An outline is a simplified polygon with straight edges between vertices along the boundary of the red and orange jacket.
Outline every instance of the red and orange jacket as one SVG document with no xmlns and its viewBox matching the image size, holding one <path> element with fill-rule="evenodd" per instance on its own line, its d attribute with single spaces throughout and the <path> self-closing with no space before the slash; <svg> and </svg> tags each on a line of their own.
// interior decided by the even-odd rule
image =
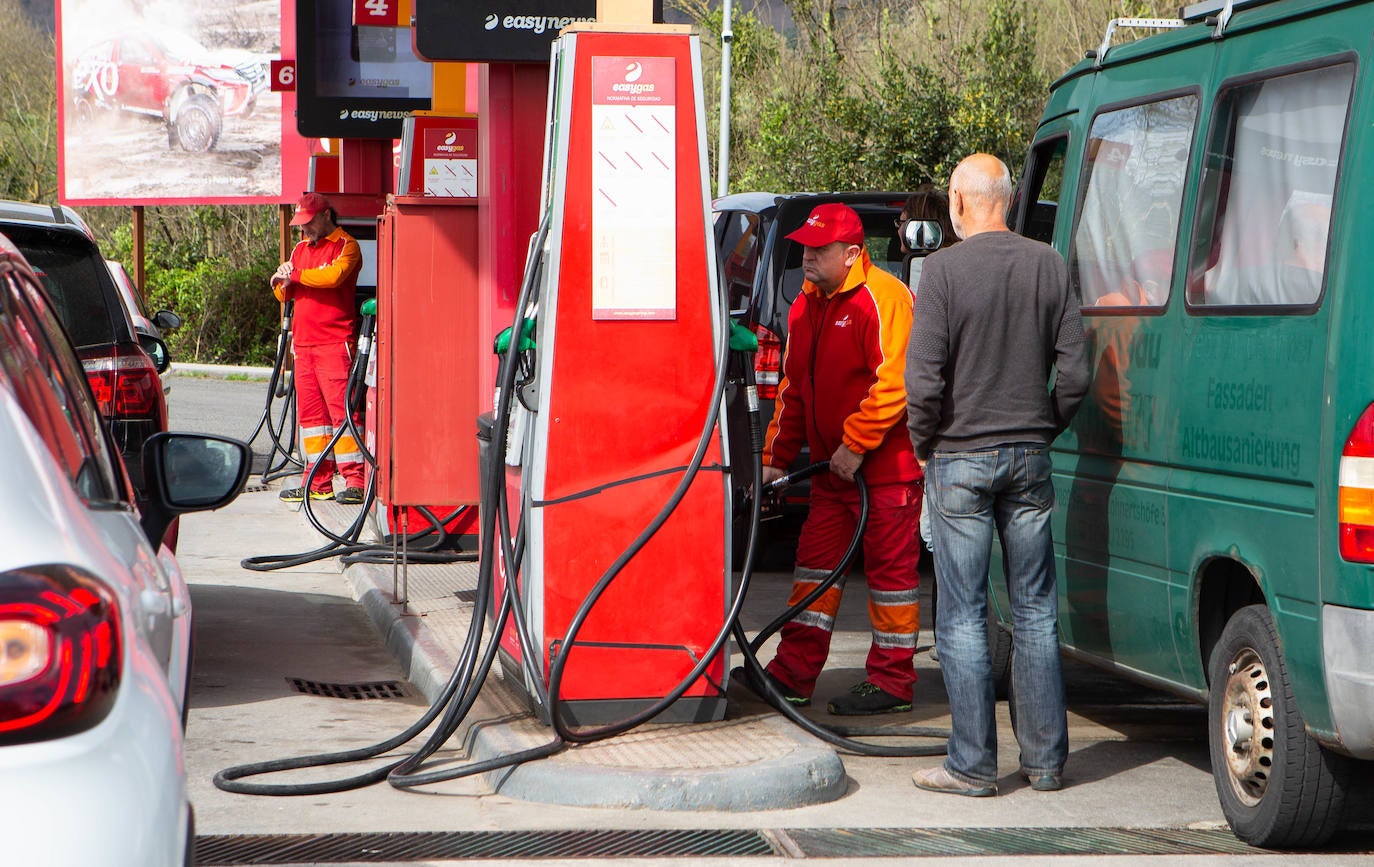
<svg viewBox="0 0 1374 867">
<path fill-rule="evenodd" d="M 357 280 L 362 263 L 361 251 L 356 241 L 340 227 L 313 245 L 304 239 L 298 243 L 290 256 L 293 269 L 288 283 L 275 286 L 279 300 L 295 300 L 292 324 L 293 344 L 301 346 L 323 345 L 350 342 L 354 339 L 357 319 L 355 293 Z"/>
<path fill-rule="evenodd" d="M 922 477 L 905 426 L 906 396 L 904 382 L 906 346 L 912 322 L 914 295 L 901 281 L 874 265 L 864 250 L 839 289 L 827 297 L 809 279 L 789 312 L 788 335 L 776 407 L 765 441 L 763 464 L 788 469 L 806 442 L 813 461 L 828 459 L 841 443 L 864 458 L 860 471 L 869 484 L 915 481 Z M 816 477 L 816 482 L 831 487 L 846 485 L 829 473 Z"/>
</svg>

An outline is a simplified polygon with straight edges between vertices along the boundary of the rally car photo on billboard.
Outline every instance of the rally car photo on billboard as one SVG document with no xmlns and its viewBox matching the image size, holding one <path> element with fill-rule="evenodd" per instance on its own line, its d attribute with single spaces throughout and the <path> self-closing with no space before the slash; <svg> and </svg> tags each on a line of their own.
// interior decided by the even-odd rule
<svg viewBox="0 0 1374 867">
<path fill-rule="evenodd" d="M 96 43 L 78 54 L 71 78 L 72 109 L 78 122 L 88 122 L 102 116 L 118 117 L 130 112 L 160 121 L 165 125 L 169 147 L 194 152 L 213 150 L 219 140 L 225 117 L 251 116 L 260 94 L 269 88 L 267 63 L 251 58 L 232 63 L 222 61 L 193 40 L 171 34 L 125 35 Z"/>
</svg>

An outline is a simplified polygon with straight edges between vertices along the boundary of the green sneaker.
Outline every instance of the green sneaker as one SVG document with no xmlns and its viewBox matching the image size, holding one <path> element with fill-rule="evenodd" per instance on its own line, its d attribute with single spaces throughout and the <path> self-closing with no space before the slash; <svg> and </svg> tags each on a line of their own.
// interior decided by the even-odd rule
<svg viewBox="0 0 1374 867">
<path fill-rule="evenodd" d="M 883 690 L 868 680 L 864 680 L 850 689 L 850 695 L 838 697 L 828 702 L 827 708 L 830 713 L 836 715 L 870 715 L 883 713 L 911 711 L 913 706 L 911 700 L 903 700 Z"/>
<path fill-rule="evenodd" d="M 304 500 L 305 492 L 303 488 L 295 488 L 283 489 L 279 494 L 279 499 L 284 502 L 289 503 L 300 503 Z M 321 491 L 311 490 L 308 495 L 312 501 L 327 500 L 334 499 L 334 495 L 332 491 Z"/>
<path fill-rule="evenodd" d="M 334 498 L 337 503 L 348 505 L 357 505 L 362 503 L 364 499 L 364 492 L 362 488 L 354 486 L 348 487 L 336 494 Z"/>
</svg>

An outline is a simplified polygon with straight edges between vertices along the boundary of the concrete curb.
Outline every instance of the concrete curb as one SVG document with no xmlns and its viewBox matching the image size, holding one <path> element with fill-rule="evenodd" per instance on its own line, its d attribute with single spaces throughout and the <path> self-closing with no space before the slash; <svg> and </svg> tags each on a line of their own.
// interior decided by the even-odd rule
<svg viewBox="0 0 1374 867">
<path fill-rule="evenodd" d="M 173 362 L 166 375 L 173 376 L 183 375 L 227 379 L 231 377 L 266 381 L 270 379 L 272 371 L 272 367 L 265 367 L 234 365 L 220 365 Z"/>
<path fill-rule="evenodd" d="M 488 772 L 483 776 L 494 791 L 517 799 L 548 804 L 681 811 L 749 811 L 783 809 L 831 802 L 846 794 L 848 779 L 841 758 L 830 748 L 777 716 L 751 721 L 789 748 L 780 755 L 732 765 L 704 768 L 606 765 L 554 757 Z M 449 649 L 436 637 L 423 616 L 406 615 L 392 600 L 390 567 L 357 562 L 343 570 L 355 596 L 384 638 L 388 649 L 400 663 L 408 678 L 433 704 L 447 684 L 455 662 Z M 494 676 L 487 680 L 469 714 L 471 719 L 492 721 L 472 724 L 464 736 L 470 761 L 482 761 L 523 752 L 549 742 L 555 733 L 532 721 L 513 692 Z M 662 747 L 672 756 L 672 745 Z M 690 725 L 677 730 L 688 733 Z"/>
<path fill-rule="evenodd" d="M 834 801 L 846 793 L 848 776 L 838 755 L 779 719 L 769 719 L 763 723 L 797 742 L 791 753 L 741 766 L 713 769 L 604 767 L 547 761 L 525 763 L 501 774 L 493 785 L 500 794 L 524 800 L 569 806 L 617 807 L 674 811 L 714 811 L 739 812 L 795 808 Z M 488 726 L 477 731 L 472 751 L 475 759 L 483 760 L 531 748 L 532 744 L 507 726 Z"/>
<path fill-rule="evenodd" d="M 389 569 L 375 564 L 357 563 L 345 567 L 344 574 L 352 587 L 354 595 L 384 638 L 386 647 L 399 662 L 411 683 L 417 687 L 431 704 L 438 700 L 448 680 L 453 664 L 451 655 L 424 624 L 422 617 L 407 614 L 395 603 L 389 589 L 392 582 Z"/>
</svg>

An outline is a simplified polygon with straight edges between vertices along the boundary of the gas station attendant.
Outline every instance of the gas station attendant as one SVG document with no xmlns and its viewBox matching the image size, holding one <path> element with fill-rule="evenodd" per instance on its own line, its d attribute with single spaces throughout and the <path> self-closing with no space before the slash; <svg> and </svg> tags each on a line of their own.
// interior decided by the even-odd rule
<svg viewBox="0 0 1374 867">
<path fill-rule="evenodd" d="M 355 287 L 362 262 L 359 244 L 337 224 L 337 214 L 327 198 L 317 193 L 306 193 L 298 202 L 290 225 L 301 227 L 302 239 L 270 279 L 277 300 L 294 302 L 291 329 L 297 416 L 306 466 L 301 486 L 282 490 L 280 500 L 300 503 L 307 494 L 313 500 L 332 499 L 345 504 L 360 504 L 363 499 L 364 473 L 361 449 L 346 430 L 335 444 L 332 457 L 322 454 L 337 429 L 346 426 L 348 376 L 356 339 Z M 335 496 L 332 483 L 335 470 L 343 476 L 345 488 Z M 312 477 L 311 468 L 317 461 L 322 464 Z"/>
<path fill-rule="evenodd" d="M 809 511 L 799 539 L 790 605 L 812 591 L 838 563 L 854 534 L 861 503 L 854 473 L 861 471 L 868 488 L 870 511 L 862 542 L 872 634 L 865 679 L 827 703 L 831 714 L 854 715 L 907 711 L 912 709 L 918 620 L 917 526 L 921 505 L 920 471 L 905 430 L 905 351 L 915 300 L 907 285 L 874 265 L 865 249 L 863 225 L 856 211 L 844 204 L 817 205 L 803 225 L 787 237 L 803 246 L 804 287 L 789 313 L 788 336 L 776 408 L 764 443 L 763 483 L 781 478 L 807 443 L 813 460 L 830 459 L 830 472 L 813 477 Z M 792 705 L 808 705 L 827 656 L 843 589 L 843 579 L 782 629 L 780 646 L 765 672 Z"/>
</svg>

